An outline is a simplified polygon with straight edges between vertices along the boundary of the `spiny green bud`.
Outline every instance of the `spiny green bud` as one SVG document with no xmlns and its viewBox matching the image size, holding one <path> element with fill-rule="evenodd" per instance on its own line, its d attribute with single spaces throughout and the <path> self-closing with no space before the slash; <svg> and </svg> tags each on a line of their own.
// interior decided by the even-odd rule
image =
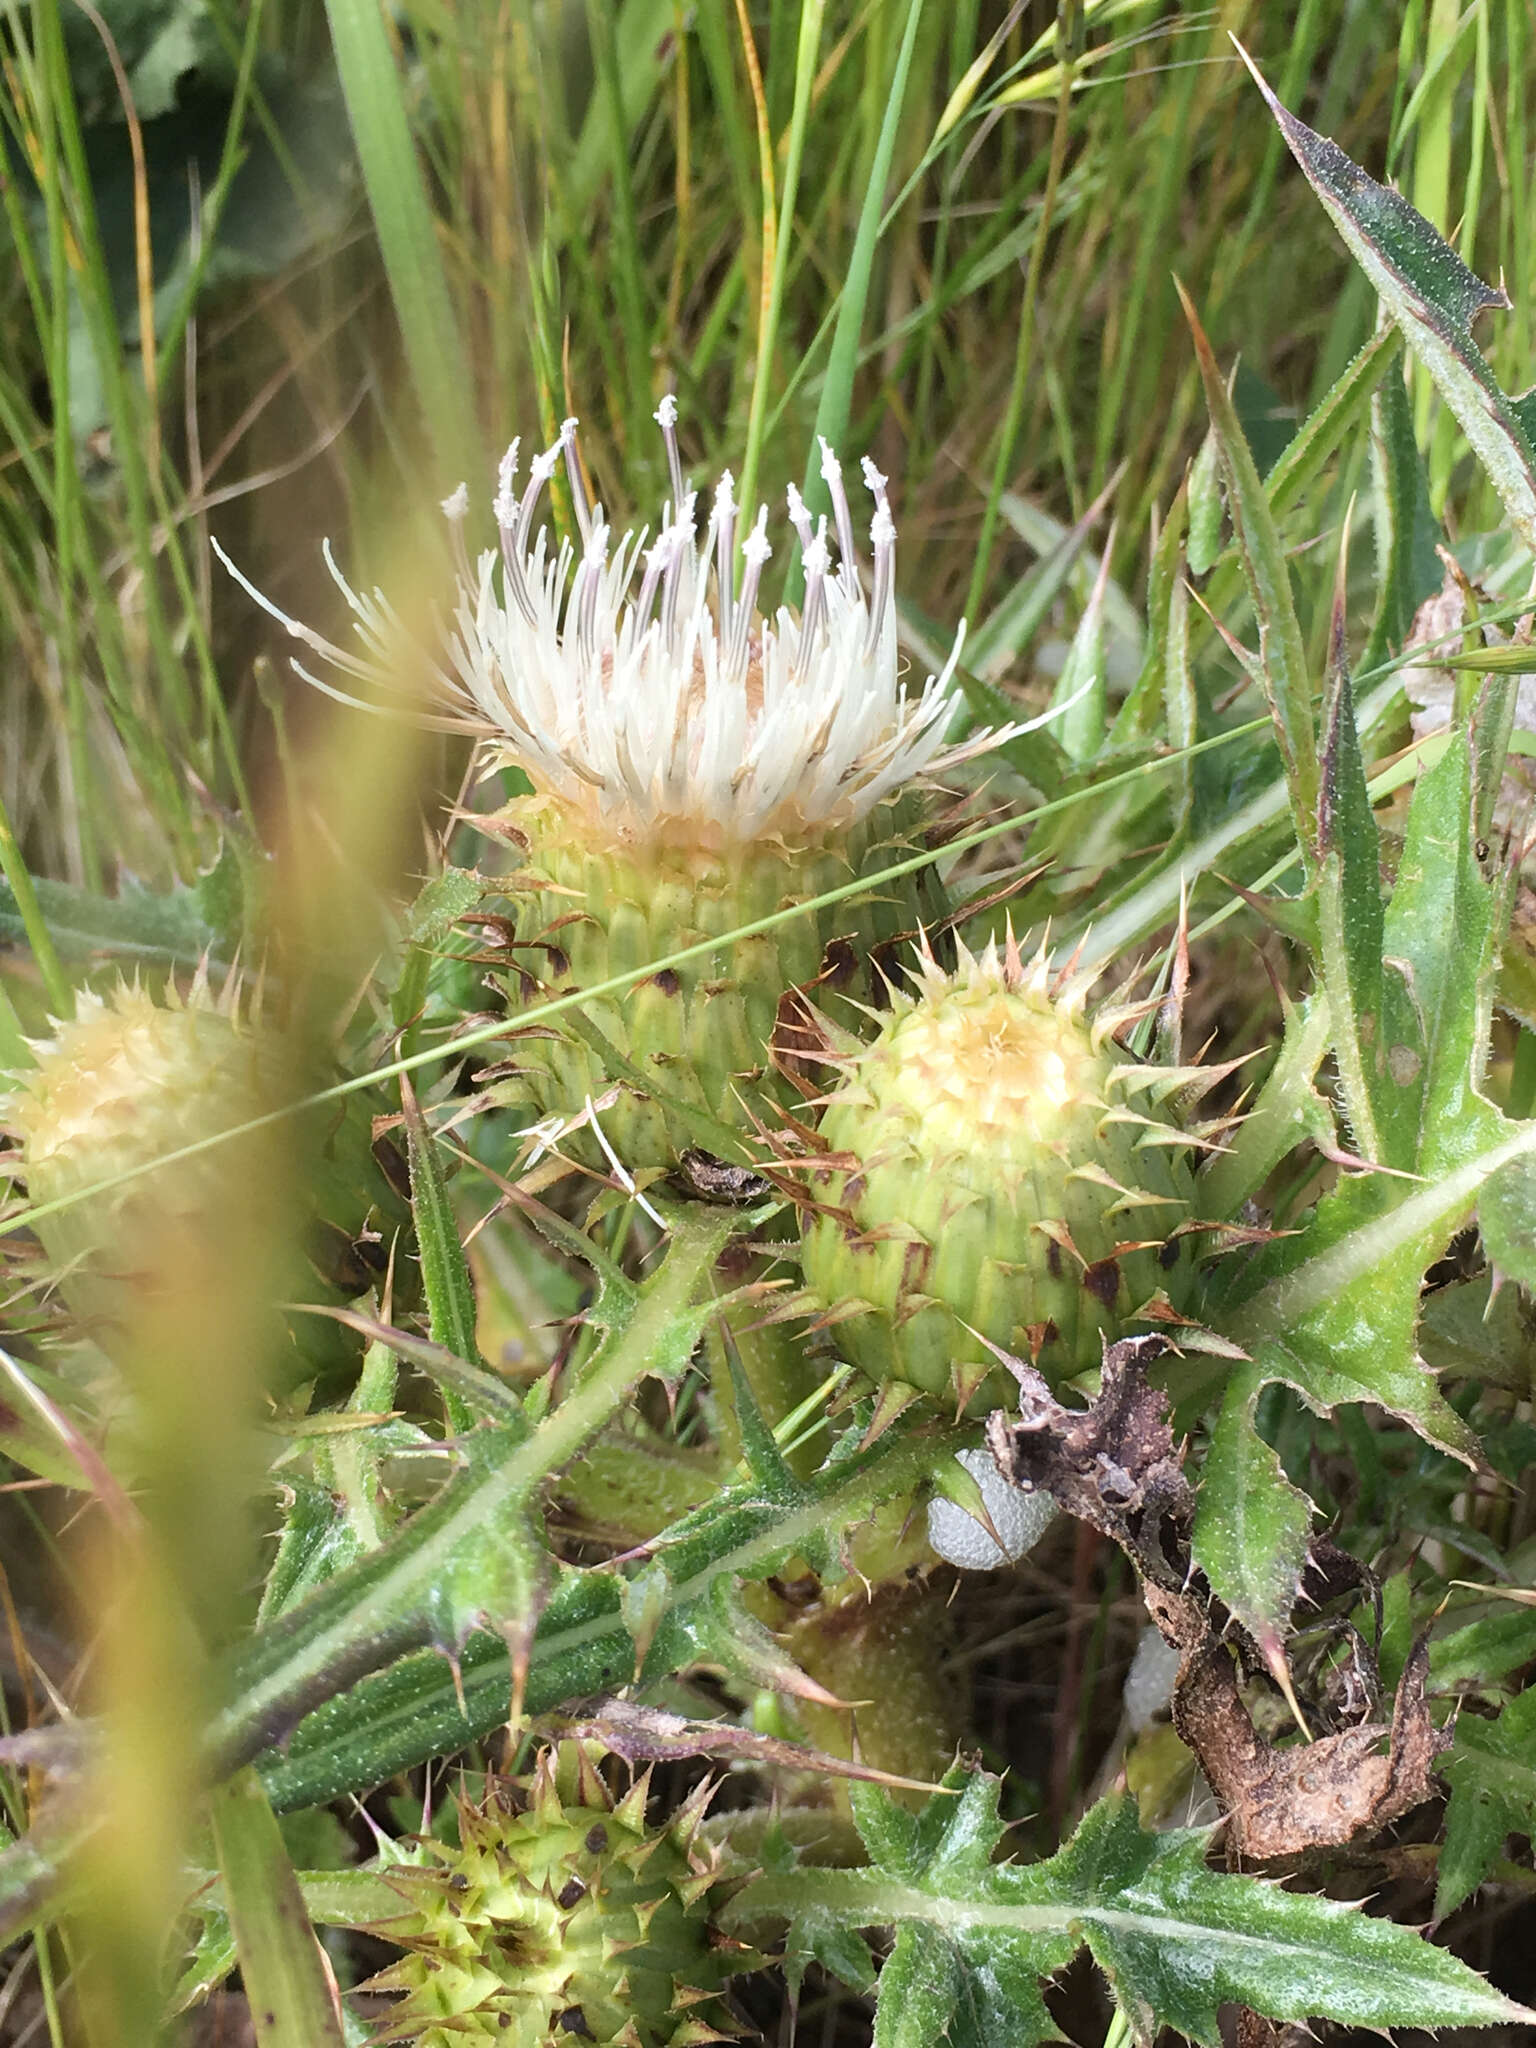
<svg viewBox="0 0 1536 2048">
<path fill-rule="evenodd" d="M 376 2039 L 447 2048 L 486 2039 L 503 2048 L 571 2048 L 572 2042 L 633 2048 L 688 2048 L 734 2035 L 718 1995 L 729 1977 L 761 1960 L 711 1931 L 711 1911 L 720 1882 L 718 1862 L 698 1835 L 710 1788 L 703 1785 L 664 1831 L 646 1827 L 647 1777 L 615 1804 L 587 1751 L 568 1743 L 540 1758 L 525 1807 L 493 1794 L 482 1806 L 461 1806 L 457 1846 L 426 1836 L 408 1846 L 409 1862 L 383 1865 L 382 1874 L 401 1906 L 367 1930 L 399 1945 L 406 1953 L 366 1988 L 403 1993 Z"/>
<path fill-rule="evenodd" d="M 897 992 L 892 1013 L 873 1043 L 848 1060 L 823 1113 L 802 1236 L 804 1281 L 833 1321 L 839 1348 L 874 1381 L 970 1403 L 1001 1398 L 1002 1377 L 989 1344 L 1031 1359 L 1057 1382 L 1098 1364 L 1102 1346 L 1162 1295 L 1177 1298 L 1188 1271 L 1192 1181 L 1183 1153 L 1201 1136 L 1161 1120 L 1159 1106 L 1191 1085 L 1190 1070 L 1161 1068 L 1130 1059 L 1112 1038 L 1129 1013 L 1111 1009 L 1086 1017 L 1081 996 L 1054 982 L 1044 950 L 1027 966 L 1010 938 L 1004 951 L 963 958 L 953 979 L 923 955 L 913 995 Z"/>
<path fill-rule="evenodd" d="M 720 1151 L 709 1126 L 689 1119 L 690 1108 L 738 1132 L 802 1100 L 771 1056 L 785 992 L 822 982 L 821 999 L 835 1002 L 844 976 L 852 994 L 867 993 L 881 952 L 920 924 L 927 909 L 912 875 L 819 913 L 796 912 L 771 930 L 740 938 L 725 936 L 906 858 L 917 850 L 917 805 L 885 805 L 847 830 L 797 843 L 736 844 L 722 836 L 672 829 L 638 846 L 606 842 L 590 821 L 542 799 L 526 799 L 502 818 L 527 852 L 513 885 L 518 901 L 516 965 L 504 978 L 514 1015 L 502 1101 L 532 1120 L 576 1120 L 588 1103 L 617 1154 L 630 1168 L 667 1167 L 690 1145 Z M 653 964 L 717 934 L 718 949 L 641 976 L 621 991 L 583 1002 L 578 1025 L 563 1016 L 518 1030 L 515 1012 Z"/>
<path fill-rule="evenodd" d="M 233 1212 L 242 1183 L 264 1195 L 275 1155 L 256 1135 L 236 1135 L 187 1159 L 171 1155 L 258 1119 L 291 1096 L 304 1072 L 295 1043 L 240 1016 L 233 982 L 216 995 L 201 974 L 183 999 L 173 989 L 161 1003 L 140 987 L 120 983 L 104 996 L 81 990 L 74 1017 L 32 1050 L 37 1064 L 15 1075 L 0 1100 L 0 1121 L 20 1143 L 19 1167 L 30 1205 L 47 1210 L 34 1225 L 68 1304 L 110 1350 L 115 1328 L 133 1320 L 138 1288 L 175 1279 L 163 1269 L 176 1246 L 194 1246 L 211 1213 Z M 290 1297 L 336 1303 L 374 1284 L 387 1264 L 388 1236 L 410 1213 L 378 1163 L 368 1111 L 355 1096 L 284 1128 L 293 1146 L 294 1185 L 304 1187 L 302 1270 L 284 1276 Z M 335 1332 L 314 1317 L 295 1318 L 295 1339 L 312 1363 L 328 1362 Z M 252 1200 L 252 1227 L 263 1205 Z"/>
</svg>

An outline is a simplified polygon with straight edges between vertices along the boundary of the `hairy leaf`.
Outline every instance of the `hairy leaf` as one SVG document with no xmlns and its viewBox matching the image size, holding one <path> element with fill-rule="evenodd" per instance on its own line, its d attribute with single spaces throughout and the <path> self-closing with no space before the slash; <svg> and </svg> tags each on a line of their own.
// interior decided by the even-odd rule
<svg viewBox="0 0 1536 2048">
<path fill-rule="evenodd" d="M 729 1908 L 733 1926 L 787 1920 L 790 1948 L 825 1954 L 833 1930 L 894 1927 L 896 1940 L 881 1980 L 876 2041 L 983 2044 L 1004 2040 L 1032 2043 L 1055 2031 L 1036 1989 L 1086 1942 L 1139 2040 L 1148 2043 L 1163 2025 L 1216 2048 L 1219 2005 L 1234 2000 L 1282 2021 L 1324 2016 L 1361 2026 L 1499 2024 L 1526 2016 L 1458 1960 L 1404 1928 L 1333 1901 L 1208 1869 L 1206 1831 L 1145 1832 L 1130 1799 L 1112 1796 L 1093 1808 L 1058 1854 L 1032 1867 L 992 1861 L 1003 1833 L 994 1779 L 956 1772 L 921 1816 L 892 1820 L 890 1801 L 872 1787 L 855 1789 L 854 1808 L 873 1860 L 867 1869 L 768 1873 L 749 1884 Z M 921 2018 L 921 2037 L 909 2019 L 914 2002 Z"/>
<path fill-rule="evenodd" d="M 1532 449 L 1531 399 L 1512 399 L 1501 390 L 1471 333 L 1471 321 L 1481 310 L 1509 307 L 1508 295 L 1477 278 L 1423 216 L 1400 194 L 1371 180 L 1336 144 L 1314 132 L 1284 108 L 1243 51 L 1245 59 L 1295 157 L 1356 260 L 1451 409 L 1500 496 L 1511 523 L 1528 548 L 1536 549 L 1536 455 Z"/>
<path fill-rule="evenodd" d="M 1438 1921 L 1456 1909 L 1487 1877 L 1509 1833 L 1536 1834 L 1536 1691 L 1533 1687 L 1511 1700 L 1493 1722 L 1464 1712 L 1458 1722 L 1454 1747 L 1439 1768 L 1452 1787 L 1446 1819 L 1446 1840 L 1440 1857 L 1435 1913 Z"/>
</svg>

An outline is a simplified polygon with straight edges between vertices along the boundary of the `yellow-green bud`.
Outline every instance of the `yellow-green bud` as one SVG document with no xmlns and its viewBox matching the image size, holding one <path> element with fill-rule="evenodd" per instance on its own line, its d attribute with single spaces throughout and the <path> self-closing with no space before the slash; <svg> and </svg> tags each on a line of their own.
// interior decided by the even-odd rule
<svg viewBox="0 0 1536 2048">
<path fill-rule="evenodd" d="M 718 1870 L 696 1835 L 706 1794 L 692 1801 L 664 1832 L 646 1828 L 646 1780 L 614 1805 L 590 1759 L 568 1744 L 560 1761 L 542 1758 L 524 1810 L 493 1796 L 482 1806 L 461 1806 L 457 1846 L 428 1837 L 411 1844 L 408 1863 L 385 1865 L 382 1874 L 401 1907 L 369 1927 L 407 1952 L 367 1987 L 404 1993 L 387 2019 L 384 2039 L 411 2039 L 421 2048 L 455 2048 L 484 2039 L 504 2048 L 569 2048 L 573 2040 L 599 2048 L 684 2048 L 729 2037 L 732 2031 L 717 1996 L 729 1976 L 758 1960 L 710 1931 Z"/>
<path fill-rule="evenodd" d="M 235 1214 L 241 1182 L 252 1176 L 251 1228 L 268 1226 L 265 1199 L 276 1153 L 267 1134 L 232 1136 L 187 1159 L 171 1155 L 257 1119 L 294 1093 L 305 1073 L 296 1044 L 239 1016 L 232 989 L 216 997 L 200 977 L 186 997 L 158 1002 L 140 986 L 119 985 L 104 996 L 82 990 L 74 1017 L 34 1050 L 36 1065 L 14 1076 L 0 1103 L 0 1121 L 20 1143 L 19 1165 L 30 1205 L 43 1210 L 35 1226 L 66 1302 L 109 1350 L 118 1329 L 134 1320 L 141 1288 L 175 1283 L 165 1264 L 175 1247 L 195 1245 L 211 1214 Z M 305 1211 L 292 1235 L 300 1244 L 281 1283 L 289 1297 L 337 1303 L 375 1283 L 387 1262 L 389 1235 L 410 1213 L 375 1161 L 369 1112 L 355 1097 L 284 1126 Z M 302 1356 L 329 1363 L 335 1331 L 307 1316 L 294 1321 Z"/>
<path fill-rule="evenodd" d="M 802 1239 L 803 1278 L 834 1320 L 836 1342 L 870 1378 L 968 1402 L 1000 1398 L 1004 1382 L 988 1343 L 1033 1360 L 1056 1381 L 1098 1364 L 1103 1340 L 1119 1334 L 1157 1295 L 1178 1292 L 1188 1269 L 1191 1178 L 1182 1154 L 1192 1138 L 1157 1115 L 1166 1071 L 1130 1060 L 1110 1037 L 1123 1012 L 1086 1018 L 1080 998 L 1053 990 L 1046 956 L 1024 965 L 1011 943 L 946 977 L 925 956 L 914 996 L 900 994 L 878 1038 L 848 1062 L 823 1114 Z"/>
</svg>

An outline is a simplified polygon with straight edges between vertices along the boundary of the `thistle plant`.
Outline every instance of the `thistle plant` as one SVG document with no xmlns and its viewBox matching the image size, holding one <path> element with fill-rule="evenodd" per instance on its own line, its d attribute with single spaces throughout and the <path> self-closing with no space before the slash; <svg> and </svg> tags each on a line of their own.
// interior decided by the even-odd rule
<svg viewBox="0 0 1536 2048">
<path fill-rule="evenodd" d="M 240 342 L 223 329 L 218 411 L 168 373 L 174 346 L 147 299 L 126 365 L 111 352 L 114 280 L 81 182 L 103 156 L 71 126 L 81 104 L 56 8 L 30 9 L 7 32 L 11 143 L 47 415 L 0 372 L 19 454 L 0 527 L 3 631 L 43 687 L 0 736 L 0 1063 L 13 1179 L 0 1214 L 0 1519 L 11 1641 L 30 1650 L 56 1530 L 79 1588 L 44 1689 L 18 1654 L 0 1744 L 0 2014 L 68 2040 L 153 2042 L 204 1996 L 247 2006 L 264 2048 L 507 2040 L 682 2048 L 736 2029 L 881 2044 L 1047 2040 L 1265 2048 L 1281 2027 L 1530 2026 L 1536 1733 L 1536 946 L 1506 757 L 1525 749 L 1536 473 L 1528 323 L 1430 225 L 1458 217 L 1462 251 L 1528 296 L 1535 90 L 1526 9 L 1412 9 L 1402 26 L 1339 0 L 1166 27 L 1131 9 L 512 7 L 506 30 L 403 1 L 326 10 L 383 266 L 366 321 L 315 326 L 308 284 L 273 289 L 324 390 L 362 345 L 370 416 L 331 458 L 353 516 L 342 561 L 477 467 L 475 420 L 506 406 L 542 422 L 540 452 L 507 454 L 492 504 L 499 546 L 470 560 L 470 496 L 447 500 L 448 569 L 432 630 L 332 567 L 349 628 L 337 640 L 260 600 L 346 710 L 316 747 L 266 678 L 242 702 L 250 608 L 217 579 L 207 595 L 181 553 L 206 513 L 259 583 L 284 588 L 281 485 L 234 508 L 228 419 L 274 421 L 272 364 L 241 389 Z M 192 982 L 197 961 L 261 957 L 254 913 L 192 875 L 214 829 L 251 851 L 285 798 L 290 847 L 327 837 L 359 892 L 302 921 L 358 942 L 329 976 L 320 944 L 271 947 L 292 1012 L 339 1049 L 355 1079 L 316 1077 L 266 1005 Z M 397 1284 L 346 1314 L 365 1346 L 331 1373 L 273 1385 L 287 1310 L 334 1301 L 386 1265 L 398 1210 L 373 1182 L 367 1116 L 397 1081 L 421 1303 Z M 1347 109 L 1354 153 L 1393 167 L 1401 192 L 1272 103 L 1284 153 L 1245 146 L 1262 110 L 1223 33 L 1231 19 L 1284 60 L 1291 92 Z M 658 519 L 626 534 L 599 499 L 652 445 L 666 375 L 698 395 L 698 492 L 663 400 Z M 165 857 L 141 861 L 84 795 L 132 761 Z M 468 765 L 507 776 L 504 808 L 465 807 L 466 746 L 448 752 L 440 791 L 398 727 L 421 719 L 478 750 Z M 112 411 L 110 442 L 73 447 L 82 334 Z M 253 17 L 237 91 L 280 135 Z M 1316 190 L 1382 309 L 1341 289 Z M 563 391 L 593 392 L 605 457 L 589 469 Z M 213 243 L 251 210 L 224 180 L 198 228 Z M 801 478 L 782 527 L 758 507 L 757 476 Z M 131 93 L 185 40 L 120 50 Z M 847 485 L 830 449 L 901 448 Z M 407 405 L 392 386 L 388 304 L 406 337 Z M 1446 719 L 1432 734 L 1408 721 L 1400 677 Z M 1188 336 L 1166 271 L 1173 194 Z M 141 118 L 157 256 L 157 130 Z M 67 1313 L 39 1318 L 38 1260 Z"/>
<path fill-rule="evenodd" d="M 895 605 L 895 530 L 884 476 L 865 458 L 873 568 L 867 590 L 840 464 L 824 442 L 820 467 L 834 513 L 815 522 L 792 486 L 788 512 L 806 583 L 801 608 L 759 613 L 761 579 L 772 554 L 766 506 L 747 522 L 725 473 L 700 532 L 699 494 L 685 476 L 670 397 L 657 410 L 671 483 L 658 528 L 614 535 L 602 505 L 591 502 L 571 419 L 519 484 L 519 443 L 502 460 L 495 509 L 501 548 L 463 565 L 447 655 L 425 664 L 446 721 L 478 739 L 485 771 L 516 765 L 535 786 L 483 825 L 521 856 L 511 882 L 516 926 L 500 978 L 509 1008 L 512 1078 L 500 1083 L 502 1101 L 539 1119 L 576 1119 L 600 1099 L 603 1132 L 629 1167 L 667 1167 L 687 1145 L 741 1130 L 800 1097 L 773 1065 L 773 1040 L 781 998 L 836 971 L 844 993 L 875 993 L 875 960 L 941 910 L 930 871 L 886 874 L 919 849 L 936 807 L 920 786 L 1027 728 L 1015 725 L 945 744 L 959 708 L 953 685 L 963 628 L 942 670 L 911 695 L 902 679 Z M 398 620 L 384 597 L 356 594 L 334 568 L 364 647 L 353 655 L 258 601 L 350 683 L 397 689 L 405 654 Z M 517 1010 L 633 974 L 629 987 L 584 1002 L 578 1024 L 516 1026 Z M 561 465 L 576 519 L 576 540 L 557 540 L 538 512 Z M 469 502 L 463 489 L 445 507 L 457 527 Z"/>
</svg>

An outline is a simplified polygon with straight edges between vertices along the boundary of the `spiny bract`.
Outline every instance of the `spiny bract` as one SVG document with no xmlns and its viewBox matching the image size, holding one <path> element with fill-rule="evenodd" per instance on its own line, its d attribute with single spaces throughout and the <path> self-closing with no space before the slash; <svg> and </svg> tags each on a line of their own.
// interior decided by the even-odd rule
<svg viewBox="0 0 1536 2048">
<path fill-rule="evenodd" d="M 297 1043 L 242 1016 L 233 979 L 217 994 L 200 973 L 183 997 L 173 987 L 159 1002 L 144 987 L 121 983 L 104 994 L 80 990 L 74 1016 L 32 1049 L 36 1064 L 14 1076 L 0 1097 L 0 1122 L 20 1143 L 19 1167 L 31 1206 L 65 1205 L 39 1217 L 35 1227 L 70 1307 L 111 1350 L 114 1329 L 133 1318 L 138 1287 L 154 1283 L 178 1245 L 194 1246 L 215 1205 L 237 1206 L 242 1183 L 262 1193 L 275 1156 L 272 1145 L 236 1135 L 187 1159 L 174 1154 L 261 1117 L 300 1086 L 305 1069 Z M 376 1161 L 368 1110 L 355 1098 L 285 1126 L 282 1159 L 305 1194 L 302 1269 L 284 1276 L 288 1295 L 337 1303 L 373 1285 L 387 1264 L 386 1234 L 410 1214 Z M 314 1317 L 301 1317 L 293 1330 L 303 1361 L 329 1363 L 336 1332 Z"/>
<path fill-rule="evenodd" d="M 718 1996 L 727 1979 L 760 1959 L 711 1932 L 711 1907 L 721 1874 L 697 1832 L 711 1788 L 703 1785 L 663 1832 L 646 1826 L 647 1778 L 614 1804 L 590 1755 L 573 1743 L 540 1757 L 525 1811 L 496 1796 L 460 1809 L 458 1846 L 426 1836 L 411 1845 L 412 1862 L 384 1867 L 402 1910 L 369 1928 L 407 1952 L 367 1987 L 404 1993 L 374 2039 L 445 2048 L 485 2039 L 512 2048 L 565 2048 L 573 2042 L 634 2048 L 683 2048 L 732 2038 L 734 2031 Z"/>
<path fill-rule="evenodd" d="M 876 1039 L 848 1061 L 822 1116 L 802 1230 L 804 1281 L 826 1310 L 844 1354 L 883 1387 L 953 1395 L 962 1407 L 1000 1394 L 1003 1383 L 991 1345 L 1033 1360 L 1057 1382 L 1098 1364 L 1103 1343 L 1164 1296 L 1178 1301 L 1189 1275 L 1192 1178 L 1185 1155 L 1203 1134 L 1162 1119 L 1160 1106 L 1213 1077 L 1197 1069 L 1159 1067 L 1128 1058 L 1112 1035 L 1135 1011 L 1111 1007 L 1087 1017 L 1081 994 L 1054 978 L 1044 949 L 1026 966 L 1011 938 L 947 977 L 924 951 L 913 994 L 895 992 L 892 1012 Z"/>
</svg>

